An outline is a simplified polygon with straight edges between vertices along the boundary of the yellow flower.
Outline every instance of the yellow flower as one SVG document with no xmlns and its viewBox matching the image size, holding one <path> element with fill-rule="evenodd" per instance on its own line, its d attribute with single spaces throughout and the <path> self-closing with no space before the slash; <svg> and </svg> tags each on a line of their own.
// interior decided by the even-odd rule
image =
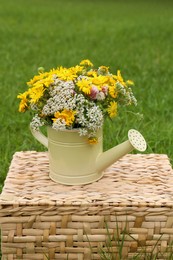
<svg viewBox="0 0 173 260">
<path fill-rule="evenodd" d="M 27 83 L 28 86 L 30 87 L 34 87 L 42 85 L 43 87 L 43 85 L 47 87 L 48 87 L 54 82 L 53 77 L 53 73 L 52 71 L 50 72 L 40 73 L 40 74 L 36 76 L 28 82 Z"/>
<path fill-rule="evenodd" d="M 74 67 L 69 68 L 71 69 L 72 74 L 76 75 L 80 73 L 83 69 L 83 67 L 81 66 L 77 65 Z"/>
<path fill-rule="evenodd" d="M 87 76 L 92 77 L 97 77 L 97 72 L 93 70 L 91 70 L 87 72 Z"/>
<path fill-rule="evenodd" d="M 70 81 L 75 79 L 77 77 L 76 70 L 75 72 L 73 67 L 73 69 L 69 68 L 69 69 L 67 68 L 61 67 L 56 70 L 56 74 L 60 80 L 66 81 Z"/>
<path fill-rule="evenodd" d="M 112 85 L 114 86 L 109 86 L 108 89 L 109 93 L 112 98 L 116 98 L 118 93 L 117 94 L 116 85 Z"/>
<path fill-rule="evenodd" d="M 88 139 L 88 143 L 91 144 L 97 144 L 98 142 L 98 138 L 96 137 L 89 137 Z"/>
<path fill-rule="evenodd" d="M 94 76 L 96 77 L 92 78 L 92 83 L 99 86 L 102 86 L 108 82 L 108 80 L 107 76 L 100 75 L 98 76 Z"/>
<path fill-rule="evenodd" d="M 109 85 L 114 86 L 116 83 L 116 81 L 113 76 L 107 76 L 108 82 Z"/>
<path fill-rule="evenodd" d="M 110 104 L 108 108 L 107 109 L 108 113 L 110 117 L 111 118 L 115 117 L 117 114 L 117 102 L 113 101 L 114 102 L 110 102 Z"/>
<path fill-rule="evenodd" d="M 93 63 L 88 59 L 84 60 L 83 59 L 80 63 L 81 66 L 86 66 L 93 67 Z"/>
<path fill-rule="evenodd" d="M 105 74 L 107 74 L 109 71 L 109 67 L 105 66 L 100 66 L 99 69 L 100 73 Z"/>
<path fill-rule="evenodd" d="M 38 83 L 37 85 L 32 88 L 30 88 L 28 92 L 29 94 L 30 100 L 31 98 L 30 102 L 35 104 L 36 103 L 37 103 L 39 99 L 43 96 L 44 90 L 45 90 L 42 83 Z"/>
<path fill-rule="evenodd" d="M 33 86 L 33 84 L 40 80 L 40 77 L 37 75 L 32 78 L 34 79 L 31 79 L 31 80 L 27 82 L 27 84 L 29 87 Z"/>
<path fill-rule="evenodd" d="M 117 73 L 117 75 L 114 75 L 114 78 L 124 86 L 126 86 L 126 83 L 125 83 L 121 74 L 120 70 L 118 70 Z"/>
<path fill-rule="evenodd" d="M 41 80 L 40 83 L 42 83 L 44 86 L 49 87 L 54 81 L 52 75 L 49 76 Z"/>
<path fill-rule="evenodd" d="M 82 78 L 82 79 L 77 82 L 76 85 L 79 87 L 80 91 L 81 91 L 86 94 L 90 94 L 91 92 L 91 82 L 87 79 Z"/>
<path fill-rule="evenodd" d="M 23 94 L 20 94 L 16 97 L 20 99 L 21 99 L 19 106 L 19 112 L 25 112 L 28 106 L 27 102 L 28 103 L 27 95 L 28 97 L 28 92 L 24 92 Z"/>
<path fill-rule="evenodd" d="M 66 123 L 67 127 L 68 126 L 72 125 L 75 119 L 75 117 L 76 111 L 71 110 L 67 110 L 65 108 L 62 112 L 58 112 L 60 111 L 54 113 L 54 117 L 56 117 L 51 120 L 56 121 L 58 119 L 64 119 Z"/>
<path fill-rule="evenodd" d="M 33 79 L 32 79 L 28 82 L 27 83 L 28 86 L 31 87 L 37 82 L 47 77 L 48 77 L 49 73 L 47 72 L 43 73 L 40 73 L 40 74 L 33 77 Z"/>
<path fill-rule="evenodd" d="M 135 84 L 134 83 L 132 80 L 128 80 L 127 79 L 126 84 L 131 86 Z"/>
</svg>

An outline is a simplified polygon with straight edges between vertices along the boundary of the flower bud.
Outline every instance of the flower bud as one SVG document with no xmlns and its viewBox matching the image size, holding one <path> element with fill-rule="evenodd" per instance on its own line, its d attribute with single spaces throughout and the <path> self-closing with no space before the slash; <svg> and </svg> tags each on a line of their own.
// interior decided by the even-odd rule
<svg viewBox="0 0 173 260">
<path fill-rule="evenodd" d="M 45 70 L 44 67 L 39 67 L 38 69 L 38 73 L 44 73 Z"/>
</svg>

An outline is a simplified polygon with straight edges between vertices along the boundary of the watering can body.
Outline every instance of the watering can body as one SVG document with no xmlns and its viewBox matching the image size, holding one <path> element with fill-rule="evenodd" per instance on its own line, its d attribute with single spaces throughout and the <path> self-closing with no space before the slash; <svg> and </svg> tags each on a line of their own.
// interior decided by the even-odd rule
<svg viewBox="0 0 173 260">
<path fill-rule="evenodd" d="M 128 140 L 121 144 L 103 153 L 103 138 L 102 129 L 99 130 L 97 134 L 98 142 L 97 144 L 89 144 L 87 138 L 79 135 L 78 129 L 58 131 L 50 127 L 47 127 L 47 137 L 43 135 L 40 131 L 35 131 L 31 129 L 33 136 L 41 143 L 48 148 L 49 162 L 49 168 L 50 170 L 49 175 L 52 180 L 59 183 L 67 185 L 76 185 L 87 184 L 99 180 L 103 176 L 104 170 L 120 158 L 131 151 L 135 148 L 136 141 L 140 147 L 142 141 L 142 150 L 146 149 L 146 145 L 145 141 L 141 135 L 136 130 L 132 130 L 134 135 L 134 131 L 140 136 L 141 142 L 132 140 Z M 133 134 L 129 134 L 129 138 L 134 139 L 130 136 Z"/>
</svg>

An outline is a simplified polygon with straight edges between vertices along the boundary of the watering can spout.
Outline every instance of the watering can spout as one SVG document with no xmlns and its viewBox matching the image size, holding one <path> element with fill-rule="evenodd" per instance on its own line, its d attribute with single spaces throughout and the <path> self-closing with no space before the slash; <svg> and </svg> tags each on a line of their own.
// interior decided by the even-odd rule
<svg viewBox="0 0 173 260">
<path fill-rule="evenodd" d="M 144 137 L 136 130 L 132 129 L 128 131 L 128 140 L 118 145 L 99 155 L 96 162 L 96 167 L 99 172 L 104 170 L 114 163 L 122 157 L 130 152 L 135 149 L 141 152 L 143 152 L 145 151 L 147 146 Z"/>
</svg>

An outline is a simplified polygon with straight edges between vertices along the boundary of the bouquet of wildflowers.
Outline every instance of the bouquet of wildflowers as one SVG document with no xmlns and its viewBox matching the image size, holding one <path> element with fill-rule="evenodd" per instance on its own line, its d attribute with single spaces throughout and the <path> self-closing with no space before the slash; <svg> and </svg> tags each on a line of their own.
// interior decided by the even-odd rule
<svg viewBox="0 0 173 260">
<path fill-rule="evenodd" d="M 19 109 L 20 112 L 24 112 L 30 109 L 33 113 L 31 127 L 36 130 L 41 126 L 48 125 L 57 130 L 72 129 L 77 128 L 80 135 L 87 136 L 90 143 L 93 143 L 97 141 L 95 137 L 96 133 L 103 125 L 104 117 L 113 118 L 117 116 L 119 106 L 123 105 L 127 106 L 132 104 L 136 105 L 137 102 L 132 91 L 133 82 L 129 80 L 124 81 L 119 70 L 116 75 L 111 73 L 108 67 L 104 66 L 95 69 L 90 60 L 82 60 L 80 64 L 70 68 L 60 67 L 53 69 L 48 72 L 44 72 L 44 68 L 40 68 L 38 74 L 34 78 L 27 82 L 28 90 L 17 96 L 20 100 Z"/>
</svg>

